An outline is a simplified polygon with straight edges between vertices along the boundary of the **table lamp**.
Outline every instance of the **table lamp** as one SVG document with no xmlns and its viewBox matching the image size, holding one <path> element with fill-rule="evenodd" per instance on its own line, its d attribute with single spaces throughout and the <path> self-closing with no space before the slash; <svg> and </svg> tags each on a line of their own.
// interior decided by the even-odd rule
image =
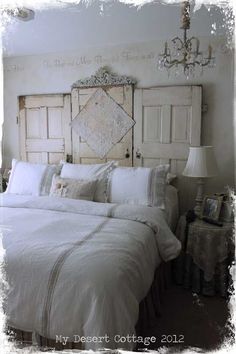
<svg viewBox="0 0 236 354">
<path fill-rule="evenodd" d="M 189 154 L 186 166 L 182 174 L 185 176 L 198 178 L 197 183 L 198 187 L 197 189 L 196 204 L 194 210 L 197 216 L 200 216 L 201 208 L 203 200 L 203 194 L 204 178 L 208 178 L 211 177 L 216 176 L 218 171 L 216 162 L 212 146 L 202 146 L 200 147 L 190 147 Z"/>
</svg>

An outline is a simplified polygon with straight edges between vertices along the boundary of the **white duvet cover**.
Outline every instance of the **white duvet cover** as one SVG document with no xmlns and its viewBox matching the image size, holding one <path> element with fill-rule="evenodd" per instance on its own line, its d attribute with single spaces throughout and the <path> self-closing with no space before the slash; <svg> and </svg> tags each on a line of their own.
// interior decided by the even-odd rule
<svg viewBox="0 0 236 354">
<path fill-rule="evenodd" d="M 80 335 L 85 337 L 84 349 L 97 349 L 101 347 L 133 349 L 134 342 L 117 343 L 118 336 L 135 335 L 135 326 L 138 319 L 139 303 L 147 294 L 152 282 L 155 270 L 161 260 L 167 261 L 176 257 L 180 250 L 180 243 L 171 232 L 160 209 L 153 207 L 111 204 L 61 198 L 20 196 L 3 194 L 1 198 L 1 224 L 2 242 L 6 252 L 6 275 L 10 286 L 6 303 L 6 311 L 9 325 L 22 330 L 35 332 L 50 339 L 59 340 L 66 336 L 68 341 L 73 342 L 78 340 Z M 91 340 L 91 336 L 99 339 Z"/>
</svg>

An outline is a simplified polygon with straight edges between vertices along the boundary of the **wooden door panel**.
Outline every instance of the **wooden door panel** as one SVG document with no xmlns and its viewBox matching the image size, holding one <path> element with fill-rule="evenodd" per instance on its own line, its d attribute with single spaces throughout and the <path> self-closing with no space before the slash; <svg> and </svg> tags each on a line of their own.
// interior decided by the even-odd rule
<svg viewBox="0 0 236 354">
<path fill-rule="evenodd" d="M 50 107 L 63 107 L 64 105 L 64 100 L 65 96 L 69 96 L 70 95 L 58 94 L 54 94 L 50 95 L 33 95 L 21 97 L 21 99 L 24 99 L 24 106 L 25 108 L 29 108 Z"/>
<path fill-rule="evenodd" d="M 71 118 L 70 95 L 41 95 L 20 97 L 19 101 L 20 107 L 20 122 L 20 147 L 21 159 L 32 162 L 47 163 L 58 163 L 62 159 L 66 159 L 67 154 L 71 155 L 72 148 L 71 139 L 71 129 L 70 124 Z"/>
<path fill-rule="evenodd" d="M 64 136 L 64 130 L 63 128 L 64 124 L 63 120 L 62 111 L 60 108 L 48 108 L 48 115 L 47 119 L 48 129 L 48 137 L 52 139 L 55 138 L 63 138 Z"/>
<path fill-rule="evenodd" d="M 112 148 L 104 159 L 99 159 L 94 152 L 88 145 L 79 135 L 72 131 L 73 159 L 74 163 L 100 163 L 105 162 L 111 160 L 115 160 L 119 161 L 119 165 L 132 166 L 132 130 L 131 130 Z M 126 86 L 116 86 L 103 88 L 111 97 L 115 101 L 133 118 L 133 87 L 131 84 Z M 71 95 L 72 103 L 72 120 L 84 107 L 84 106 L 88 101 L 92 94 L 96 92 L 97 88 L 74 88 Z M 128 152 L 129 157 L 126 157 Z"/>
<path fill-rule="evenodd" d="M 188 156 L 189 150 L 189 146 L 199 146 L 201 135 L 201 107 L 202 91 L 200 86 L 177 86 L 173 87 L 162 87 L 147 89 L 136 89 L 134 96 L 134 119 L 136 123 L 134 127 L 134 166 L 154 167 L 160 164 L 170 164 L 170 171 L 178 176 L 178 186 L 181 191 L 180 196 L 182 200 L 182 210 L 187 209 L 189 204 L 188 197 L 193 194 L 194 187 L 190 188 L 191 182 L 182 176 L 182 172 L 185 166 Z M 190 192 L 183 195 L 185 189 Z"/>
<path fill-rule="evenodd" d="M 40 138 L 41 134 L 40 127 L 40 109 L 35 108 L 33 109 L 28 109 L 27 112 L 27 116 L 26 133 L 28 138 Z"/>
<path fill-rule="evenodd" d="M 155 158 L 174 159 L 187 159 L 188 156 L 189 146 L 200 146 L 201 116 L 201 86 L 192 86 L 184 87 L 180 87 L 165 87 L 149 89 L 138 89 L 135 91 L 134 108 L 134 118 L 136 122 L 134 129 L 134 152 L 138 151 L 142 156 L 138 159 L 134 153 L 134 165 L 139 166 L 144 165 L 145 159 Z"/>
</svg>

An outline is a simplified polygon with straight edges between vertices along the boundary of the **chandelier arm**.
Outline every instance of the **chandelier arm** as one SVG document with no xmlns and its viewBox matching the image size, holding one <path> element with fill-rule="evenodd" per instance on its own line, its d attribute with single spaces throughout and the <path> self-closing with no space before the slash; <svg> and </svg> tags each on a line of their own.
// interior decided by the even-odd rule
<svg viewBox="0 0 236 354">
<path fill-rule="evenodd" d="M 184 63 L 184 59 L 180 61 L 176 59 L 177 60 L 170 61 L 166 60 L 165 65 L 165 67 L 171 68 L 177 64 L 177 65 L 182 64 Z"/>
<path fill-rule="evenodd" d="M 209 57 L 206 62 L 199 64 L 199 65 L 203 66 L 203 67 L 208 65 L 211 61 L 211 60 Z"/>
<path fill-rule="evenodd" d="M 179 43 L 181 47 L 177 49 L 182 49 L 184 46 L 184 42 L 178 37 L 176 37 L 171 40 L 174 44 L 175 44 L 179 42 Z"/>
<path fill-rule="evenodd" d="M 186 43 L 188 47 L 190 43 L 191 45 L 191 43 L 194 39 L 196 42 L 196 53 L 199 54 L 200 54 L 199 50 L 200 42 L 198 38 L 193 36 L 187 40 Z"/>
<path fill-rule="evenodd" d="M 196 64 L 200 66 L 205 66 L 209 64 L 210 62 L 210 60 L 209 57 L 205 63 L 202 63 L 198 61 L 193 62 L 189 63 L 186 63 L 186 66 L 195 66 Z"/>
</svg>

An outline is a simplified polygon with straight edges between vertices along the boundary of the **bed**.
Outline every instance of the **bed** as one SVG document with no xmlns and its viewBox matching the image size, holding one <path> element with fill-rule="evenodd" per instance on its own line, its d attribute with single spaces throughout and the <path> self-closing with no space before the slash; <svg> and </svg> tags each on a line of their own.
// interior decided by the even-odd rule
<svg viewBox="0 0 236 354">
<path fill-rule="evenodd" d="M 131 350 L 136 346 L 135 329 L 139 316 L 139 306 L 150 290 L 157 270 L 163 262 L 167 262 L 178 256 L 181 246 L 171 230 L 175 223 L 177 212 L 177 193 L 173 186 L 166 186 L 167 166 L 159 166 L 155 169 L 143 168 L 120 168 L 111 162 L 93 166 L 65 164 L 59 173 L 60 166 L 28 163 L 14 160 L 7 192 L 1 195 L 1 223 L 2 241 L 5 252 L 5 267 L 9 288 L 4 306 L 7 317 L 7 325 L 19 331 L 34 333 L 34 338 L 46 338 L 62 344 L 79 343 L 81 349 L 122 348 Z"/>
</svg>

